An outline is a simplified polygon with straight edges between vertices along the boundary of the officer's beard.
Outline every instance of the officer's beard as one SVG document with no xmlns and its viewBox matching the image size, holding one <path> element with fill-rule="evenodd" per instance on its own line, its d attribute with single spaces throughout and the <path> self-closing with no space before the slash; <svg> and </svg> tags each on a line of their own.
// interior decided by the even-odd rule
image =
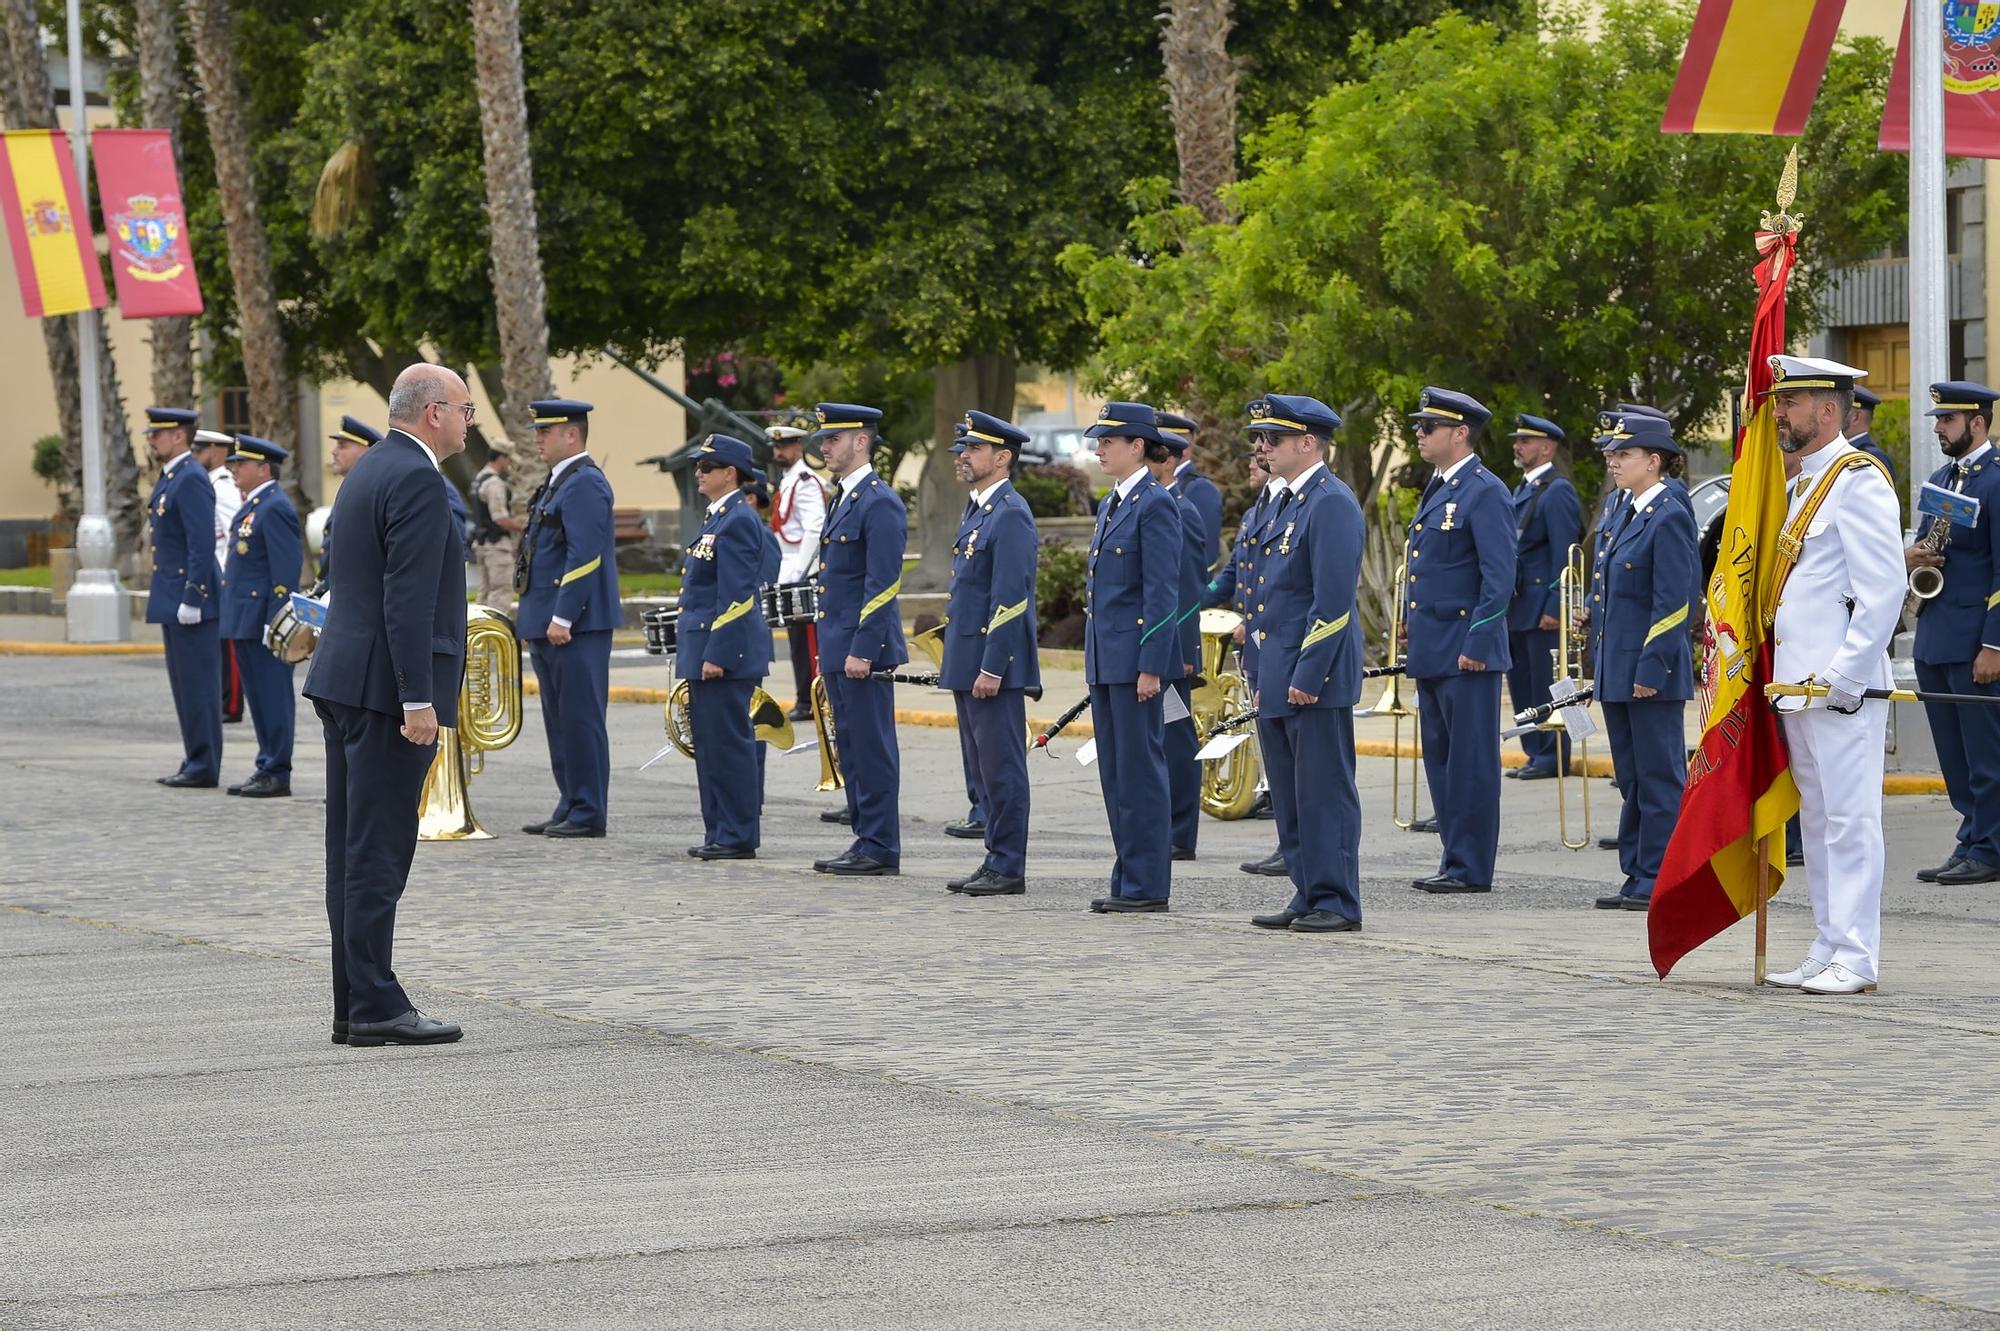
<svg viewBox="0 0 2000 1331">
<path fill-rule="evenodd" d="M 1781 450 L 1787 454 L 1798 453 L 1811 441 L 1794 433 L 1788 418 L 1781 415 L 1776 418 L 1777 443 Z"/>
<path fill-rule="evenodd" d="M 1948 458 L 1956 460 L 1970 451 L 1972 442 L 1969 422 L 1962 425 L 1956 438 L 1940 435 L 1939 442 L 1942 453 Z"/>
</svg>

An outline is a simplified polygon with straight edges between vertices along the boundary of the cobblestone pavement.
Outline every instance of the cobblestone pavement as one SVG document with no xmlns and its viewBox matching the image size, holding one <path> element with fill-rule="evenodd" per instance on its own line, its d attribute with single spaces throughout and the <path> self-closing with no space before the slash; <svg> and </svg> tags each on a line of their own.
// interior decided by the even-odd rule
<svg viewBox="0 0 2000 1331">
<path fill-rule="evenodd" d="M 1916 885 L 1912 869 L 1940 858 L 1955 819 L 1940 798 L 1892 798 L 1884 992 L 1870 1000 L 1812 1000 L 1749 988 L 1748 925 L 1698 953 L 1665 985 L 1651 978 L 1641 918 L 1586 909 L 1616 877 L 1610 853 L 1553 849 L 1555 784 L 1507 785 L 1500 880 L 1490 898 L 1433 900 L 1407 890 L 1408 878 L 1435 869 L 1435 842 L 1388 828 L 1387 760 L 1363 760 L 1365 934 L 1331 940 L 1261 934 L 1245 916 L 1279 901 L 1279 886 L 1234 870 L 1270 846 L 1270 823 L 1204 824 L 1200 862 L 1177 868 L 1172 915 L 1119 919 L 1088 915 L 1110 857 L 1094 773 L 1068 759 L 1037 760 L 1029 897 L 969 902 L 943 892 L 943 878 L 977 861 L 941 824 L 964 813 L 953 732 L 905 729 L 904 876 L 837 883 L 809 872 L 809 859 L 843 847 L 842 830 L 818 824 L 812 754 L 772 759 L 761 859 L 699 867 L 682 856 L 699 838 L 691 768 L 676 757 L 636 774 L 661 741 L 656 708 L 613 707 L 612 837 L 557 845 L 513 833 L 551 801 L 537 721 L 474 782 L 472 800 L 497 841 L 422 847 L 399 931 L 398 969 L 440 1008 L 493 1001 L 619 1024 L 1289 1166 L 1364 1187 L 1548 1218 L 1591 1232 L 1980 1309 L 2000 1310 L 1999 1001 L 1991 993 L 2000 891 Z M 321 966 L 319 753 L 302 742 L 295 799 L 255 805 L 152 785 L 178 752 L 157 660 L 0 660 L 0 769 L 7 777 L 0 904 L 71 919 L 100 920 Z M 1796 883 L 1772 911 L 1773 962 L 1790 966 L 1811 934 Z M 310 1041 L 325 1013 L 294 994 L 285 1013 Z M 247 732 L 230 727 L 226 774 L 247 775 Z M 1617 796 L 1594 782 L 1593 821 L 1612 826 Z M 1845 1315 L 1867 1325 L 1901 1302 L 1879 1299 Z M 469 1017 L 469 1049 L 487 1034 Z"/>
</svg>

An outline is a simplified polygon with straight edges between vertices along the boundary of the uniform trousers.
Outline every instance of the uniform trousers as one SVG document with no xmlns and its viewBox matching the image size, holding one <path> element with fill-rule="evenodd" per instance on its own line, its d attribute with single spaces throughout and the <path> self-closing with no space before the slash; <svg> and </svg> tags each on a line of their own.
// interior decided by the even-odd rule
<svg viewBox="0 0 2000 1331">
<path fill-rule="evenodd" d="M 1356 782 L 1352 708 L 1310 707 L 1257 722 L 1256 731 L 1264 755 L 1281 854 L 1295 890 L 1288 909 L 1295 912 L 1327 911 L 1358 922 L 1362 916 L 1358 893 L 1361 813 Z"/>
<path fill-rule="evenodd" d="M 809 702 L 811 681 L 818 675 L 813 625 L 804 623 L 794 623 L 787 626 L 787 635 L 794 678 L 795 704 Z"/>
<path fill-rule="evenodd" d="M 392 968 L 395 917 L 417 844 L 419 798 L 438 745 L 415 745 L 401 736 L 402 717 L 315 699 L 327 746 L 326 859 L 326 905 L 330 928 L 334 1019 L 361 1022 L 390 1020 L 413 1009 Z"/>
<path fill-rule="evenodd" d="M 1168 900 L 1171 887 L 1169 780 L 1164 747 L 1163 692 L 1144 702 L 1138 701 L 1134 682 L 1090 685 L 1097 765 L 1114 847 L 1110 896 L 1129 899 Z"/>
<path fill-rule="evenodd" d="M 1163 750 L 1169 776 L 1170 840 L 1173 849 L 1193 851 L 1197 846 L 1200 817 L 1200 795 L 1202 764 L 1195 756 L 1201 745 L 1193 719 L 1190 715 L 1165 724 Z M 1190 684 L 1186 680 L 1166 682 L 1162 689 L 1174 689 L 1185 708 L 1191 699 Z"/>
<path fill-rule="evenodd" d="M 538 684 L 552 771 L 559 793 L 552 819 L 603 829 L 607 820 L 610 763 L 607 728 L 608 674 L 612 633 L 608 630 L 574 633 L 569 643 L 554 646 L 546 638 L 529 640 L 530 655 Z"/>
<path fill-rule="evenodd" d="M 219 779 L 222 747 L 222 705 L 220 687 L 221 667 L 219 621 L 210 620 L 193 625 L 166 623 L 161 625 L 168 679 L 185 752 L 180 772 L 205 781 Z"/>
<path fill-rule="evenodd" d="M 711 680 L 689 680 L 689 709 L 697 760 L 695 764 L 705 843 L 736 849 L 759 848 L 763 769 L 749 705 L 758 681 L 748 678 Z"/>
<path fill-rule="evenodd" d="M 900 758 L 894 722 L 894 684 L 885 680 L 852 680 L 842 670 L 831 670 L 824 675 L 829 700 L 834 712 L 835 739 L 854 838 L 849 849 L 879 863 L 895 865 L 900 863 L 899 799 L 900 795 Z"/>
<path fill-rule="evenodd" d="M 986 868 L 1003 877 L 1024 878 L 1030 799 L 1025 730 L 1025 693 L 1019 688 L 1002 688 L 993 698 L 979 699 L 967 691 L 953 691 L 961 744 L 984 801 Z"/>
<path fill-rule="evenodd" d="M 1926 704 L 1926 713 L 1950 802 L 1962 819 L 1957 832 L 1956 854 L 1988 866 L 2000 866 L 2000 706 Z M 1971 662 L 1937 664 L 1916 662 L 1918 687 L 1925 691 L 2000 696 L 2000 681 L 1983 685 L 1974 683 Z"/>
<path fill-rule="evenodd" d="M 290 783 L 296 722 L 297 696 L 294 687 L 295 665 L 282 661 L 258 641 L 230 640 L 241 668 L 244 692 L 258 743 L 255 771 Z"/>
<path fill-rule="evenodd" d="M 1512 711 L 1519 712 L 1548 702 L 1555 675 L 1553 653 L 1558 644 L 1558 631 L 1534 629 L 1526 632 L 1509 632 L 1511 665 L 1506 674 L 1508 693 Z M 1566 731 L 1537 729 L 1519 737 L 1529 764 L 1546 770 L 1567 770 L 1570 760 L 1570 743 Z"/>
<path fill-rule="evenodd" d="M 1842 715 L 1817 706 L 1783 717 L 1792 770 L 1801 795 L 1800 817 L 1808 894 L 1818 934 L 1808 956 L 1821 963 L 1838 964 L 1867 981 L 1876 981 L 1880 946 L 1880 906 L 1884 856 L 1881 802 L 1888 703 L 1871 699 L 1854 715 Z"/>
<path fill-rule="evenodd" d="M 959 738 L 968 805 L 967 822 L 974 824 L 988 823 L 989 814 L 982 790 L 982 781 L 978 770 L 973 738 L 969 732 L 961 699 L 970 695 L 954 691 L 955 707 L 959 715 Z"/>
<path fill-rule="evenodd" d="M 515 604 L 513 581 L 515 566 L 515 549 L 511 540 L 476 544 L 472 547 L 480 573 L 480 603 L 506 614 L 512 615 Z"/>
<path fill-rule="evenodd" d="M 1427 782 L 1443 845 L 1440 873 L 1467 883 L 1491 886 L 1497 854 L 1500 790 L 1499 698 L 1502 672 L 1488 670 L 1417 679 L 1420 732 Z"/>
<path fill-rule="evenodd" d="M 1620 867 L 1626 878 L 1620 894 L 1645 901 L 1651 898 L 1668 843 L 1677 822 L 1686 775 L 1686 748 L 1683 728 L 1685 701 L 1638 700 L 1629 702 L 1603 702 L 1601 711 L 1623 802 L 1618 833 Z"/>
</svg>

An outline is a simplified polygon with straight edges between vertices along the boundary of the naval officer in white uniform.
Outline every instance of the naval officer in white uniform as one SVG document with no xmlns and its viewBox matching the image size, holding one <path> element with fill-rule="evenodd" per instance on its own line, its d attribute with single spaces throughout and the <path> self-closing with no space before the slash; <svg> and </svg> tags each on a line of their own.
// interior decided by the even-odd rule
<svg viewBox="0 0 2000 1331">
<path fill-rule="evenodd" d="M 1886 471 L 1842 436 L 1859 370 L 1824 359 L 1772 357 L 1779 447 L 1799 459 L 1799 474 L 1790 482 L 1785 536 L 1798 541 L 1796 562 L 1782 586 L 1774 628 L 1774 677 L 1781 682 L 1816 680 L 1829 690 L 1800 709 L 1789 699 L 1783 724 L 1799 794 L 1805 874 L 1818 936 L 1798 969 L 1767 976 L 1765 983 L 1821 995 L 1852 995 L 1876 989 L 1880 943 L 1880 904 L 1884 862 L 1882 799 L 1887 701 L 1862 699 L 1863 690 L 1890 686 L 1888 647 L 1899 620 L 1906 580 L 1898 503 Z"/>
</svg>

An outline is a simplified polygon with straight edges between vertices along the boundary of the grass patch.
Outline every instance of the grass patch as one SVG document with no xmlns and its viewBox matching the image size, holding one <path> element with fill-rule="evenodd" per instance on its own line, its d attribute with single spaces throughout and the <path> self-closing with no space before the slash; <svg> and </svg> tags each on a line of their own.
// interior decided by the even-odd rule
<svg viewBox="0 0 2000 1331">
<path fill-rule="evenodd" d="M 23 586 L 47 588 L 51 586 L 52 572 L 51 566 L 44 565 L 9 569 L 0 569 L 0 586 Z"/>
<path fill-rule="evenodd" d="M 678 572 L 621 572 L 619 578 L 621 597 L 679 594 L 683 580 Z"/>
</svg>

